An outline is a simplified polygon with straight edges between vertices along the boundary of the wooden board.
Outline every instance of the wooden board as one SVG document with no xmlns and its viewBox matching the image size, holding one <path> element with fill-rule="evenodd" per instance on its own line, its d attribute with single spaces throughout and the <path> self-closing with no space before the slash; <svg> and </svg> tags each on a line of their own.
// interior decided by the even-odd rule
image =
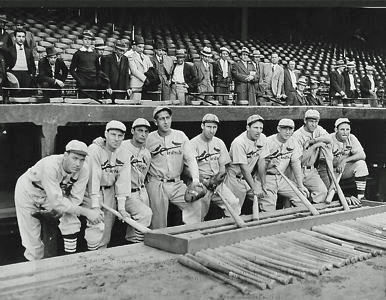
<svg viewBox="0 0 386 300">
<path fill-rule="evenodd" d="M 379 205 L 372 203 L 373 206 L 368 206 L 348 211 L 341 211 L 328 214 L 307 217 L 285 221 L 281 221 L 274 223 L 235 229 L 207 235 L 200 234 L 200 230 L 204 230 L 206 226 L 214 225 L 207 222 L 197 224 L 199 229 L 189 235 L 183 236 L 178 234 L 182 232 L 191 232 L 194 225 L 185 225 L 170 229 L 159 229 L 145 234 L 145 238 L 144 243 L 149 246 L 175 253 L 181 254 L 188 253 L 194 253 L 202 249 L 216 247 L 230 244 L 249 239 L 300 229 L 310 229 L 314 226 L 371 215 L 386 212 L 386 205 L 379 203 Z M 230 219 L 226 221 L 232 222 Z"/>
</svg>

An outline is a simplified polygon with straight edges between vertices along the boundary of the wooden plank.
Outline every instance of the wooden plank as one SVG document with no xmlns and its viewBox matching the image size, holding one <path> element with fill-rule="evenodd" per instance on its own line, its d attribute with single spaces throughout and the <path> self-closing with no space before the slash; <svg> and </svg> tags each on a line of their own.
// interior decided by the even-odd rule
<svg viewBox="0 0 386 300">
<path fill-rule="evenodd" d="M 270 224 L 236 229 L 204 236 L 200 236 L 199 233 L 194 237 L 190 239 L 164 234 L 152 232 L 151 235 L 145 233 L 145 244 L 150 246 L 180 254 L 189 253 L 194 253 L 202 249 L 215 247 L 232 244 L 244 240 L 286 232 L 301 229 L 309 229 L 313 226 L 351 219 L 386 212 L 386 205 L 379 205 L 375 207 L 366 207 L 347 211 L 315 216 L 311 216 L 303 218 Z M 174 245 L 179 245 L 175 249 Z M 168 238 L 166 243 L 166 235 Z"/>
</svg>

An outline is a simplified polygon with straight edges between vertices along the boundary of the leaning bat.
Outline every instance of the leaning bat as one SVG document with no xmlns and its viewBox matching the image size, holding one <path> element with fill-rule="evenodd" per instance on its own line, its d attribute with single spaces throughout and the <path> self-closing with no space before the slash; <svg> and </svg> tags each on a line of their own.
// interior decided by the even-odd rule
<svg viewBox="0 0 386 300">
<path fill-rule="evenodd" d="M 219 195 L 227 209 L 236 223 L 238 227 L 243 228 L 241 227 L 246 227 L 246 223 L 244 221 L 233 209 L 230 205 L 226 198 L 218 191 L 215 192 Z"/>
<path fill-rule="evenodd" d="M 149 232 L 152 230 L 142 225 L 131 218 L 129 218 L 127 217 L 122 220 L 126 222 L 126 223 L 139 231 L 143 233 Z M 113 214 L 119 218 L 122 218 L 121 214 L 119 212 L 108 206 L 103 203 L 99 204 L 105 209 Z"/>
<path fill-rule="evenodd" d="M 302 202 L 308 209 L 313 215 L 319 215 L 319 213 L 316 209 L 309 201 L 300 191 L 288 177 L 281 171 L 276 167 L 275 167 L 276 169 L 283 178 L 289 185 Z"/>
<path fill-rule="evenodd" d="M 347 201 L 339 184 L 336 177 L 335 177 L 333 168 L 332 163 L 330 160 L 326 159 L 327 168 L 331 175 L 331 178 L 334 184 L 336 189 L 341 203 L 345 211 L 350 210 Z M 327 156 L 327 155 L 326 151 L 322 148 L 322 151 L 325 156 L 326 158 Z"/>
<path fill-rule="evenodd" d="M 259 208 L 258 199 L 257 195 L 254 195 L 253 201 L 252 212 L 252 219 L 255 220 L 259 220 Z"/>
<path fill-rule="evenodd" d="M 325 200 L 325 203 L 331 203 L 336 191 L 335 192 L 334 183 L 332 182 Z M 342 176 L 342 173 L 340 173 L 337 178 L 337 179 L 338 184 Z M 334 174 L 331 176 L 335 176 Z"/>
</svg>

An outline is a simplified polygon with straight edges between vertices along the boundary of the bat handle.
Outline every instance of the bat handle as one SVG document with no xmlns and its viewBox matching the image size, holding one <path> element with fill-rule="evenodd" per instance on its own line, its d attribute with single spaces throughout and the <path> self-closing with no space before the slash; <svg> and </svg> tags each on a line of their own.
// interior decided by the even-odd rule
<svg viewBox="0 0 386 300">
<path fill-rule="evenodd" d="M 259 208 L 258 199 L 257 195 L 254 195 L 253 200 L 252 215 L 252 219 L 255 220 L 259 220 Z"/>
</svg>

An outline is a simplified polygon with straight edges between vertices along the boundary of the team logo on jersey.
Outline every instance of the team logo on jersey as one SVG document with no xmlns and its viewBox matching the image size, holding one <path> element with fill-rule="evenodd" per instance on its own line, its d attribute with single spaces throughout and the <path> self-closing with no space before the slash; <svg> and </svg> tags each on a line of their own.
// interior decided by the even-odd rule
<svg viewBox="0 0 386 300">
<path fill-rule="evenodd" d="M 144 157 L 135 157 L 133 154 L 130 159 L 131 164 L 132 168 L 133 168 L 142 173 L 146 170 L 147 166 L 146 162 Z"/>
<path fill-rule="evenodd" d="M 111 173 L 115 173 L 115 174 L 119 173 L 120 170 L 124 164 L 123 162 L 116 158 L 115 165 L 111 165 L 109 160 L 106 160 L 101 166 L 102 172 Z"/>
<path fill-rule="evenodd" d="M 247 153 L 246 155 L 248 159 L 252 158 L 256 156 L 257 156 L 258 152 L 264 147 L 261 145 L 256 145 L 257 150 L 256 148 L 256 150 L 253 150 Z"/>
<path fill-rule="evenodd" d="M 197 163 L 198 162 L 212 160 L 218 160 L 221 149 L 215 147 L 213 148 L 215 152 L 213 153 L 206 152 L 205 149 L 200 155 L 196 156 Z"/>
<path fill-rule="evenodd" d="M 289 159 L 291 156 L 294 150 L 294 148 L 288 147 L 286 147 L 285 152 L 281 152 L 279 149 L 274 152 L 265 158 L 268 160 L 275 159 L 273 158 L 282 159 Z"/>
<path fill-rule="evenodd" d="M 60 187 L 62 191 L 63 195 L 64 196 L 69 197 L 71 193 L 71 190 L 74 184 L 77 180 L 71 177 L 68 181 L 62 180 L 64 181 L 60 182 Z"/>
<path fill-rule="evenodd" d="M 172 141 L 172 144 L 175 146 L 167 147 L 162 147 L 162 145 L 159 145 L 153 150 L 151 152 L 152 157 L 154 157 L 158 155 L 163 155 L 164 157 L 165 153 L 167 155 L 178 154 L 182 154 L 181 148 L 182 144 L 183 143 L 180 143 Z M 173 150 L 175 149 L 180 149 L 178 150 Z"/>
<path fill-rule="evenodd" d="M 350 155 L 352 148 L 352 146 L 351 145 L 347 145 L 342 149 L 337 149 L 333 151 L 333 156 L 335 157 L 346 156 Z"/>
</svg>

